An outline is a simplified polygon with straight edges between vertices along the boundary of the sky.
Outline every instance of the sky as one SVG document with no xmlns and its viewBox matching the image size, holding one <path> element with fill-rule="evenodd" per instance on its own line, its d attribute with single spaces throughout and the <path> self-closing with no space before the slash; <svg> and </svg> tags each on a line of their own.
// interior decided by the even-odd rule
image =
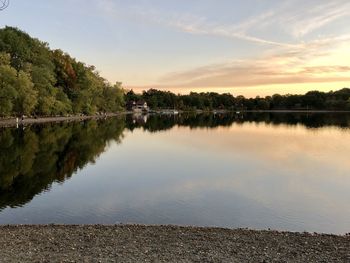
<svg viewBox="0 0 350 263">
<path fill-rule="evenodd" d="M 10 0 L 10 7 L 0 12 L 0 26 L 15 26 L 48 43 L 52 49 L 60 48 L 79 60 L 91 65 L 95 65 L 102 76 L 112 82 L 120 81 L 126 89 L 132 89 L 139 91 L 155 88 L 180 93 L 211 91 L 251 97 L 291 93 L 301 94 L 311 90 L 331 91 L 350 86 L 350 1 L 345 0 L 143 0 Z"/>
</svg>

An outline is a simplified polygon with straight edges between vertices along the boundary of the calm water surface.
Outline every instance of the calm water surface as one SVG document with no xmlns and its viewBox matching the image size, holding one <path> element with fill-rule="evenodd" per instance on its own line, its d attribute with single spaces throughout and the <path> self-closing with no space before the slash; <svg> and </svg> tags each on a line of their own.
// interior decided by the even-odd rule
<svg viewBox="0 0 350 263">
<path fill-rule="evenodd" d="M 256 229 L 273 229 L 297 231 L 311 231 L 344 234 L 350 232 L 350 116 L 345 114 L 259 114 L 242 115 L 128 116 L 100 121 L 92 121 L 58 124 L 39 125 L 23 128 L 0 128 L 0 224 L 42 224 L 55 223 L 84 224 L 101 223 L 105 224 L 126 223 L 194 225 L 200 226 L 245 227 Z"/>
</svg>

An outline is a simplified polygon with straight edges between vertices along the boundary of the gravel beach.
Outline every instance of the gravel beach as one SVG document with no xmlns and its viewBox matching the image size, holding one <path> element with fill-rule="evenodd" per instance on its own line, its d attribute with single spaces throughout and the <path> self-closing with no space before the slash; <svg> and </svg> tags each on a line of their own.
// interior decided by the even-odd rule
<svg viewBox="0 0 350 263">
<path fill-rule="evenodd" d="M 61 226 L 52 225 L 48 226 L 0 226 L 0 262 L 7 262 L 350 262 L 350 236 L 344 236 L 268 231 L 257 231 L 240 229 L 234 230 L 215 228 L 207 228 L 164 226 L 119 225 L 115 226 Z"/>
</svg>

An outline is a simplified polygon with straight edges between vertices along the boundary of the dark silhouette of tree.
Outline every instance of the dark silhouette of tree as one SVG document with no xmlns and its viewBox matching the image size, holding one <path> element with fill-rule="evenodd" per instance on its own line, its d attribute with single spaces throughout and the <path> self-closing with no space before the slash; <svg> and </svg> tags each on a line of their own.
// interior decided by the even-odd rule
<svg viewBox="0 0 350 263">
<path fill-rule="evenodd" d="M 152 89 L 145 91 L 141 94 L 136 94 L 131 90 L 125 94 L 126 101 L 139 100 L 144 100 L 153 109 L 173 109 L 174 107 L 180 110 L 189 111 L 201 110 L 205 111 L 218 110 L 241 111 L 259 111 L 282 110 L 308 111 L 313 110 L 344 111 L 350 111 L 350 88 L 345 88 L 338 91 L 332 91 L 327 93 L 318 91 L 311 91 L 303 95 L 290 95 L 292 94 L 282 95 L 276 94 L 272 96 L 251 98 L 247 98 L 240 96 L 235 97 L 231 94 L 219 94 L 214 92 L 200 93 L 192 92 L 187 95 L 177 95 L 171 92 Z"/>
</svg>

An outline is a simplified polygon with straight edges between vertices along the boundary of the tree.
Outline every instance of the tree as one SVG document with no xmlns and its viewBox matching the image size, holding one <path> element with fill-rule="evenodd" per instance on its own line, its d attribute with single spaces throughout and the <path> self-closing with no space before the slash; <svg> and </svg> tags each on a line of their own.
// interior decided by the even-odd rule
<svg viewBox="0 0 350 263">
<path fill-rule="evenodd" d="M 346 109 L 349 110 L 350 110 L 350 97 L 347 101 Z"/>
<path fill-rule="evenodd" d="M 38 101 L 37 98 L 38 93 L 37 91 L 33 89 L 34 85 L 31 80 L 30 75 L 22 71 L 18 72 L 16 87 L 17 92 L 17 96 L 15 102 L 15 109 L 16 113 L 22 115 L 22 114 L 29 115 L 31 114 L 36 106 Z"/>
<path fill-rule="evenodd" d="M 0 59 L 0 64 L 1 62 L 0 69 L 0 115 L 2 116 L 6 116 L 11 114 L 14 106 L 14 102 L 18 94 L 16 90 L 17 78 L 17 73 L 16 69 L 15 69 L 8 64 L 9 60 L 8 61 L 8 56 L 4 54 L 1 54 Z"/>
<path fill-rule="evenodd" d="M 98 111 L 114 111 L 121 110 L 124 105 L 124 96 L 120 83 L 112 85 L 99 75 L 94 66 L 89 66 L 76 60 L 67 54 L 60 50 L 50 50 L 48 44 L 37 39 L 32 38 L 24 32 L 12 27 L 7 27 L 0 30 L 0 77 L 1 87 L 0 94 L 0 114 L 4 116 L 18 114 L 35 114 L 44 116 L 57 115 L 63 115 L 71 113 L 76 113 L 93 114 Z"/>
</svg>

